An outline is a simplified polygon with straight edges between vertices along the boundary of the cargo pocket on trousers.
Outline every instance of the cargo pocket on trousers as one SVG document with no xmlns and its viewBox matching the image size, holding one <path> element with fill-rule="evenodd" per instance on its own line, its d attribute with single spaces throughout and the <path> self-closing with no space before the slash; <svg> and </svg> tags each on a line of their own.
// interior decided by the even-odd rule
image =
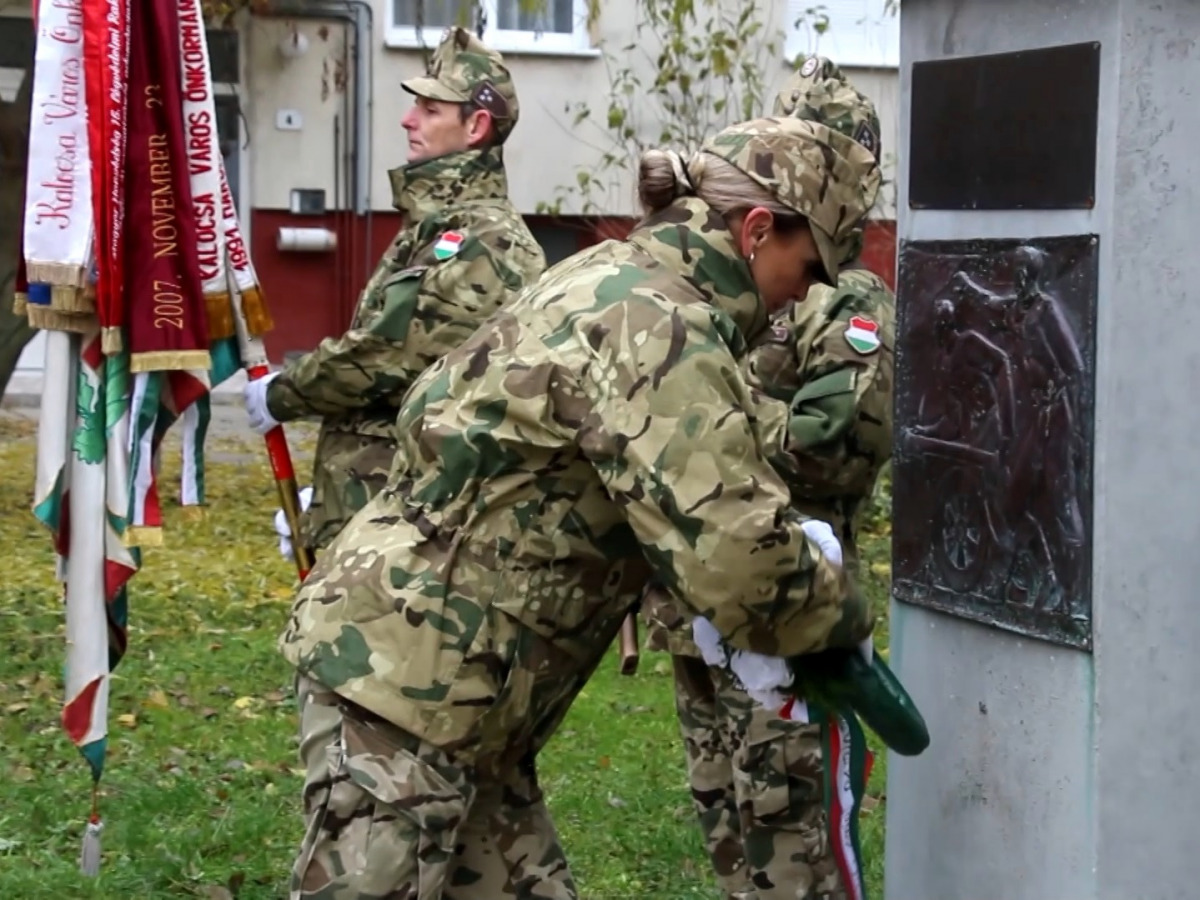
<svg viewBox="0 0 1200 900">
<path fill-rule="evenodd" d="M 739 766 L 735 761 L 735 779 L 738 783 L 739 805 L 742 809 L 743 816 L 748 812 L 757 823 L 769 823 L 786 816 L 792 805 L 792 795 L 787 774 L 784 740 L 774 739 L 769 741 L 753 743 L 744 748 L 744 757 Z"/>
<path fill-rule="evenodd" d="M 340 856 L 338 863 L 352 878 L 353 892 L 366 896 L 389 896 L 409 890 L 416 899 L 441 896 L 454 852 L 458 830 L 468 811 L 470 788 L 456 786 L 441 772 L 451 768 L 449 760 L 434 761 L 422 759 L 402 744 L 387 726 L 374 726 L 346 717 L 343 721 L 341 746 L 331 762 L 334 778 L 322 829 L 330 836 Z"/>
<path fill-rule="evenodd" d="M 735 766 L 735 778 L 739 780 L 739 798 L 744 834 L 757 833 L 775 835 L 769 843 L 773 852 L 785 847 L 789 856 L 813 864 L 823 857 L 827 842 L 824 824 L 824 801 L 818 732 L 809 726 L 749 744 L 741 763 Z M 753 818 L 747 822 L 747 813 Z"/>
</svg>

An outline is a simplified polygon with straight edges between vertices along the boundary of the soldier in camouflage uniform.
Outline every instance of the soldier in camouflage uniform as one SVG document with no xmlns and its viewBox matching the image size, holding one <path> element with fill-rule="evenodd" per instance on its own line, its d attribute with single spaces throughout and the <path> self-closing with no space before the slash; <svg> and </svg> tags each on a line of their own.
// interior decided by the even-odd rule
<svg viewBox="0 0 1200 900">
<path fill-rule="evenodd" d="M 252 425 L 262 433 L 279 423 L 316 415 L 322 419 L 314 463 L 312 498 L 301 522 L 302 539 L 313 552 L 324 549 L 355 512 L 383 487 L 395 451 L 394 422 L 400 399 L 420 372 L 468 337 L 487 316 L 539 276 L 546 266 L 543 252 L 509 199 L 501 147 L 518 120 L 518 103 L 512 79 L 501 57 L 463 29 L 450 29 L 431 58 L 429 73 L 402 83 L 417 100 L 402 122 L 409 134 L 409 163 L 390 172 L 395 207 L 403 214 L 403 225 L 361 294 L 349 331 L 286 365 L 281 372 L 246 385 L 246 401 Z M 290 534 L 283 524 L 285 555 Z"/>
<path fill-rule="evenodd" d="M 309 764 L 304 800 L 315 810 L 295 865 L 294 898 L 388 897 L 402 900 L 578 897 L 535 777 L 535 759 L 596 667 L 647 581 L 654 577 L 736 646 L 781 655 L 859 644 L 872 630 L 870 607 L 841 569 L 822 557 L 769 458 L 782 452 L 788 406 L 751 388 L 736 362 L 768 321 L 768 312 L 805 293 L 814 277 L 836 278 L 836 253 L 873 202 L 880 180 L 877 160 L 859 145 L 819 124 L 785 118 L 757 120 L 724 130 L 689 159 L 659 150 L 644 155 L 639 189 L 651 214 L 623 241 L 608 241 L 564 261 L 418 378 L 396 419 L 399 448 L 386 486 L 331 543 L 299 591 L 280 648 L 306 683 L 301 749 Z"/>
<path fill-rule="evenodd" d="M 707 666 L 693 642 L 684 611 L 658 591 L 649 592 L 642 608 L 649 622 L 648 646 L 673 653 L 677 705 L 694 799 L 706 845 L 719 882 L 728 900 L 842 900 L 847 896 L 831 846 L 823 797 L 823 767 L 819 724 L 787 721 L 756 703 L 729 671 Z M 805 514 L 832 524 L 850 573 L 857 569 L 856 534 L 858 514 L 871 497 L 878 474 L 891 453 L 895 303 L 886 282 L 857 263 L 863 242 L 861 228 L 850 236 L 836 288 L 815 284 L 803 302 L 793 303 L 776 316 L 742 363 L 748 382 L 790 405 L 787 479 L 795 503 Z M 853 87 L 835 63 L 814 56 L 805 60 L 777 97 L 773 113 L 822 123 L 856 140 L 878 158 L 881 132 L 873 104 Z"/>
</svg>

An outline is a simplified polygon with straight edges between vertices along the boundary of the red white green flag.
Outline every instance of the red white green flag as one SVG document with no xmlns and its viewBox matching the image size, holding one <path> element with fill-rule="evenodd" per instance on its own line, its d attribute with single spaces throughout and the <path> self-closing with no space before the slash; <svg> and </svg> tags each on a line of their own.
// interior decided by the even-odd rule
<svg viewBox="0 0 1200 900">
<path fill-rule="evenodd" d="M 110 676 L 126 649 L 127 584 L 140 566 L 139 546 L 163 539 L 157 474 L 163 436 L 179 420 L 184 457 L 181 499 L 185 507 L 204 504 L 204 445 L 211 387 L 243 367 L 252 379 L 268 372 L 261 336 L 272 324 L 242 233 L 219 150 L 208 51 L 198 0 L 35 0 L 36 45 L 29 161 L 26 177 L 17 309 L 46 334 L 46 360 L 38 441 L 34 513 L 52 534 L 65 601 L 67 640 L 63 726 L 92 768 L 92 813 L 84 833 L 83 871 L 95 874 L 100 864 L 100 779 L 104 768 Z M 280 492 L 295 505 L 295 479 L 281 428 L 267 435 L 268 451 Z"/>
</svg>

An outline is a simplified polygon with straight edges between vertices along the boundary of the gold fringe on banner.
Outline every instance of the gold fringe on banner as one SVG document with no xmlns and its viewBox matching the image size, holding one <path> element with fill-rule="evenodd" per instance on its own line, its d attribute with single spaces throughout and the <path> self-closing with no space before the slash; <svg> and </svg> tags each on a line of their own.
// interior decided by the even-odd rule
<svg viewBox="0 0 1200 900">
<path fill-rule="evenodd" d="M 236 333 L 230 295 L 226 292 L 221 293 L 205 295 L 206 312 L 207 316 L 209 340 L 215 341 L 233 337 Z"/>
<path fill-rule="evenodd" d="M 194 523 L 203 521 L 206 516 L 206 510 L 204 506 L 198 505 L 185 505 L 180 507 L 180 516 L 184 521 Z"/>
<path fill-rule="evenodd" d="M 51 307 L 61 311 L 74 314 L 95 312 L 95 289 L 83 288 L 62 284 L 51 284 Z"/>
<path fill-rule="evenodd" d="M 212 368 L 211 355 L 207 350 L 184 350 L 180 351 L 154 351 L 136 354 L 131 358 L 130 367 L 131 372 L 143 372 L 200 369 L 207 370 Z"/>
<path fill-rule="evenodd" d="M 241 304 L 243 316 L 249 333 L 256 337 L 261 337 L 274 328 L 274 323 L 270 315 L 260 289 L 256 288 L 251 288 L 241 293 Z"/>
<path fill-rule="evenodd" d="M 26 279 L 29 284 L 42 283 L 56 286 L 79 287 L 86 283 L 85 275 L 87 271 L 81 266 L 72 264 L 53 262 L 27 262 L 27 275 Z"/>
<path fill-rule="evenodd" d="M 109 356 L 121 353 L 124 347 L 123 334 L 121 328 L 117 326 L 107 326 L 102 328 L 101 333 L 101 343 L 102 353 Z"/>
<path fill-rule="evenodd" d="M 28 294 L 22 291 L 18 291 L 14 293 L 13 311 L 16 316 L 26 316 L 27 312 Z"/>
<path fill-rule="evenodd" d="M 29 304 L 26 309 L 31 327 L 43 330 L 52 330 L 76 333 L 85 333 L 95 327 L 96 319 L 95 314 L 85 313 L 71 313 L 38 304 Z"/>
</svg>

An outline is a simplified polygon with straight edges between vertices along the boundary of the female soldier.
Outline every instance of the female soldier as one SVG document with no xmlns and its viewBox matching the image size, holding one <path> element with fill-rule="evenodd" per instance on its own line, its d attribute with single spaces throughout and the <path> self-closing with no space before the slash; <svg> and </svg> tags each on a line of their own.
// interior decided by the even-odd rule
<svg viewBox="0 0 1200 900">
<path fill-rule="evenodd" d="M 690 617 L 675 601 L 650 591 L 642 607 L 650 624 L 649 647 L 673 653 L 677 705 L 695 808 L 719 885 L 730 900 L 841 900 L 856 893 L 844 882 L 856 879 L 860 867 L 844 855 L 853 849 L 833 843 L 823 798 L 824 765 L 819 723 L 785 721 L 758 703 L 728 670 L 706 664 L 691 639 Z M 805 298 L 778 313 L 741 363 L 749 383 L 790 404 L 788 480 L 795 503 L 804 513 L 831 524 L 851 575 L 857 570 L 857 522 L 891 449 L 895 299 L 882 279 L 857 264 L 863 241 L 860 227 L 845 247 L 837 288 L 816 284 Z M 850 137 L 878 156 L 881 130 L 874 106 L 829 59 L 812 57 L 804 61 L 776 98 L 774 113 L 819 122 Z"/>
<path fill-rule="evenodd" d="M 771 312 L 804 295 L 813 279 L 835 280 L 838 249 L 871 207 L 880 181 L 877 161 L 864 147 L 821 125 L 790 119 L 759 119 L 723 130 L 686 162 L 677 154 L 651 151 L 642 160 L 638 191 L 651 214 L 622 242 L 607 242 L 563 262 L 418 379 L 396 420 L 399 448 L 386 489 L 348 523 L 300 589 L 280 646 L 299 674 L 307 831 L 294 871 L 292 897 L 485 898 L 575 898 L 576 891 L 536 783 L 533 761 L 600 660 L 645 583 L 654 577 L 734 646 L 779 655 L 857 644 L 871 632 L 871 613 L 842 572 L 810 543 L 786 487 L 768 460 L 782 442 L 788 407 L 750 389 L 736 364 Z"/>
</svg>

